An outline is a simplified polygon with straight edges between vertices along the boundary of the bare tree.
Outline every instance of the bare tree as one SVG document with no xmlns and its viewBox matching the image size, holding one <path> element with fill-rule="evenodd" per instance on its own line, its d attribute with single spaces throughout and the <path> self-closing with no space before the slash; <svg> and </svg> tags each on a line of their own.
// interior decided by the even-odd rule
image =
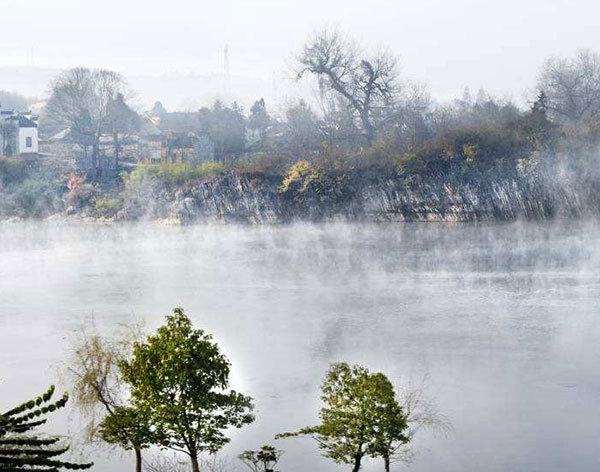
<svg viewBox="0 0 600 472">
<path fill-rule="evenodd" d="M 561 123 L 573 126 L 600 119 L 600 54 L 587 50 L 580 50 L 573 59 L 555 58 L 548 59 L 543 67 L 538 80 L 538 87 L 547 95 L 547 104 L 551 117 Z"/>
<path fill-rule="evenodd" d="M 403 410 L 409 427 L 407 436 L 409 441 L 396 443 L 394 449 L 390 453 L 385 463 L 385 470 L 390 471 L 390 463 L 397 462 L 402 462 L 409 463 L 413 461 L 415 456 L 414 439 L 420 432 L 428 430 L 437 433 L 447 434 L 453 431 L 453 427 L 451 421 L 445 415 L 441 413 L 433 400 L 425 394 L 427 380 L 426 376 L 419 384 L 397 389 L 397 399 Z"/>
<path fill-rule="evenodd" d="M 121 75 L 112 71 L 101 69 L 74 68 L 66 71 L 59 75 L 52 85 L 51 90 L 51 96 L 46 106 L 46 113 L 48 117 L 69 128 L 75 140 L 86 152 L 88 147 L 92 147 L 91 164 L 93 176 L 100 176 L 100 139 L 103 133 L 111 132 L 111 126 L 114 122 L 111 114 L 115 108 L 113 104 L 125 87 L 125 82 Z"/>
<path fill-rule="evenodd" d="M 95 442 L 99 439 L 106 441 L 103 437 L 101 421 L 108 417 L 119 416 L 128 404 L 128 390 L 120 372 L 119 363 L 129 355 L 134 343 L 142 338 L 142 325 L 138 323 L 130 325 L 122 326 L 122 331 L 112 338 L 100 335 L 93 321 L 89 326 L 83 325 L 72 345 L 72 349 L 70 358 L 64 367 L 65 376 L 70 384 L 75 403 L 88 422 L 86 429 L 86 439 L 90 442 Z M 131 435 L 124 441 L 128 447 L 135 451 L 136 459 L 136 471 L 141 471 L 141 449 L 146 446 L 140 443 L 135 435 Z"/>
<path fill-rule="evenodd" d="M 359 48 L 336 31 L 323 30 L 315 35 L 304 47 L 302 52 L 297 59 L 299 64 L 297 72 L 298 78 L 302 78 L 307 72 L 317 76 L 320 86 L 325 90 L 332 91 L 340 95 L 347 103 L 360 121 L 362 129 L 369 144 L 375 139 L 375 127 L 373 123 L 373 112 L 375 108 L 388 105 L 392 102 L 396 87 L 396 60 L 389 54 L 384 52 L 372 55 L 368 57 Z"/>
<path fill-rule="evenodd" d="M 417 83 L 407 83 L 397 97 L 393 106 L 379 110 L 376 116 L 378 127 L 386 136 L 386 142 L 393 147 L 396 152 L 412 152 L 424 143 L 430 136 L 428 117 L 431 105 L 429 92 L 425 84 Z"/>
</svg>

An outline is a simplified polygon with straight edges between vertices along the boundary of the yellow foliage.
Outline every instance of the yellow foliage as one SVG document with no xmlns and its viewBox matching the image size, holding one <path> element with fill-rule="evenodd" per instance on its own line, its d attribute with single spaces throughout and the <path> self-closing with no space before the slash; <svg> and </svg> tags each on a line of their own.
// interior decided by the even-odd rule
<svg viewBox="0 0 600 472">
<path fill-rule="evenodd" d="M 291 166 L 283 180 L 279 188 L 279 192 L 285 192 L 295 183 L 303 182 L 306 177 L 311 175 L 314 172 L 312 164 L 306 160 L 300 160 Z"/>
<path fill-rule="evenodd" d="M 469 163 L 475 162 L 477 160 L 479 152 L 479 149 L 477 145 L 467 144 L 463 144 L 462 149 L 462 151 L 466 159 L 466 162 Z"/>
</svg>

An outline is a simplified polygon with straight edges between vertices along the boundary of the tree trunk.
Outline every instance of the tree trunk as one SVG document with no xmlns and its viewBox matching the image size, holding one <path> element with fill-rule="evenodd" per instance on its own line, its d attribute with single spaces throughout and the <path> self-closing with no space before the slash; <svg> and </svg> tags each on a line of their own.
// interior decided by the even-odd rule
<svg viewBox="0 0 600 472">
<path fill-rule="evenodd" d="M 361 111 L 360 116 L 361 121 L 366 134 L 367 139 L 369 146 L 371 145 L 374 140 L 375 136 L 375 130 L 370 120 L 369 116 L 368 111 Z"/>
<path fill-rule="evenodd" d="M 192 472 L 200 472 L 200 470 L 198 461 L 198 457 L 196 453 L 192 453 L 191 455 L 190 453 L 190 457 L 192 468 Z"/>
<path fill-rule="evenodd" d="M 384 462 L 385 472 L 389 472 L 390 470 L 390 457 L 386 455 L 385 457 L 384 455 Z"/>
<path fill-rule="evenodd" d="M 142 472 L 142 457 L 141 450 L 139 447 L 135 447 L 136 465 L 136 472 Z"/>
<path fill-rule="evenodd" d="M 352 472 L 357 472 L 360 470 L 362 457 L 361 455 L 356 455 L 354 458 L 354 463 L 353 467 Z"/>
<path fill-rule="evenodd" d="M 94 137 L 94 139 L 92 147 L 92 174 L 95 178 L 99 176 L 99 145 L 98 141 L 96 137 Z"/>
<path fill-rule="evenodd" d="M 114 153 L 115 161 L 115 171 L 118 176 L 119 166 L 119 148 L 118 133 L 114 133 L 113 136 Z"/>
</svg>

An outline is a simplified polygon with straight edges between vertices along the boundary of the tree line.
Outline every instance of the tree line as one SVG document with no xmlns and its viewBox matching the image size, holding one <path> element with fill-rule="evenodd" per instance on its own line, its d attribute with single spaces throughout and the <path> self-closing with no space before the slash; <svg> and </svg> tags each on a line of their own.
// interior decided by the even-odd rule
<svg viewBox="0 0 600 472">
<path fill-rule="evenodd" d="M 210 334 L 194 327 L 182 308 L 176 308 L 154 334 L 143 335 L 139 326 L 135 325 L 112 337 L 101 336 L 96 330 L 83 330 L 73 346 L 72 356 L 65 366 L 75 404 L 89 421 L 85 434 L 90 443 L 99 441 L 134 453 L 136 471 L 141 472 L 143 465 L 143 451 L 152 446 L 186 455 L 192 472 L 200 472 L 203 454 L 214 455 L 230 441 L 227 430 L 241 428 L 255 421 L 253 398 L 230 388 L 231 364 Z M 322 407 L 317 425 L 276 435 L 274 439 L 308 436 L 314 439 L 325 457 L 349 466 L 353 472 L 359 472 L 365 457 L 380 459 L 385 472 L 395 460 L 408 460 L 412 438 L 421 428 L 450 429 L 450 423 L 432 407 L 422 403 L 422 397 L 414 390 L 407 396 L 401 396 L 383 373 L 370 371 L 362 366 L 340 362 L 331 364 L 321 386 Z M 0 415 L 0 472 L 33 470 L 40 471 L 88 469 L 94 464 L 60 461 L 57 457 L 67 452 L 68 448 L 55 446 L 59 439 L 34 436 L 27 433 L 46 422 L 34 420 L 65 406 L 68 398 L 66 394 L 56 402 L 50 402 L 54 391 L 53 386 L 44 395 Z M 271 444 L 243 452 L 237 457 L 254 472 L 273 472 L 283 452 Z"/>
<path fill-rule="evenodd" d="M 217 102 L 196 112 L 193 125 L 198 134 L 208 136 L 215 146 L 215 160 L 228 160 L 260 158 L 266 154 L 279 156 L 281 165 L 292 165 L 298 158 L 340 160 L 355 165 L 398 168 L 407 173 L 443 173 L 458 169 L 509 171 L 528 160 L 572 150 L 569 139 L 573 137 L 594 144 L 598 139 L 600 112 L 600 54 L 587 50 L 580 51 L 572 58 L 551 58 L 546 61 L 539 73 L 535 95 L 525 110 L 508 100 L 499 100 L 480 90 L 474 97 L 467 88 L 462 97 L 450 103 L 437 103 L 432 100 L 426 87 L 403 78 L 398 71 L 397 58 L 386 52 L 373 53 L 357 44 L 339 31 L 323 30 L 309 39 L 296 57 L 296 73 L 299 80 L 311 75 L 318 87 L 313 105 L 301 100 L 289 105 L 282 115 L 273 114 L 264 99 L 257 99 L 247 114 L 240 105 Z M 112 71 L 78 68 L 65 71 L 53 83 L 44 115 L 48 129 L 69 128 L 75 141 L 92 158 L 92 174 L 99 172 L 99 144 L 101 136 L 112 136 L 116 161 L 123 137 L 139 132 L 143 118 L 129 104 L 127 86 L 122 76 Z M 152 112 L 167 113 L 159 101 Z"/>
</svg>

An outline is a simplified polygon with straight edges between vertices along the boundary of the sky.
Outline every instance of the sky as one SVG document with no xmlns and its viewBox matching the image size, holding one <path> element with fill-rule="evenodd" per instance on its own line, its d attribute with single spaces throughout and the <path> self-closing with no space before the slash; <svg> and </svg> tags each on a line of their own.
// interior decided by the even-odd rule
<svg viewBox="0 0 600 472">
<path fill-rule="evenodd" d="M 245 0 L 194 1 L 108 0 L 0 0 L 0 89 L 4 88 L 1 67 L 65 68 L 78 65 L 115 69 L 130 77 L 188 74 L 208 75 L 223 74 L 223 48 L 228 44 L 231 75 L 272 83 L 273 75 L 285 77 L 304 41 L 315 31 L 324 27 L 336 27 L 366 47 L 387 49 L 399 58 L 401 75 L 412 80 L 427 83 L 433 97 L 443 100 L 461 95 L 466 85 L 475 93 L 480 88 L 500 97 L 522 100 L 526 91 L 533 89 L 538 69 L 548 56 L 570 56 L 579 48 L 600 48 L 600 3 L 588 0 L 509 0 L 499 1 L 469 0 L 394 0 Z"/>
</svg>

